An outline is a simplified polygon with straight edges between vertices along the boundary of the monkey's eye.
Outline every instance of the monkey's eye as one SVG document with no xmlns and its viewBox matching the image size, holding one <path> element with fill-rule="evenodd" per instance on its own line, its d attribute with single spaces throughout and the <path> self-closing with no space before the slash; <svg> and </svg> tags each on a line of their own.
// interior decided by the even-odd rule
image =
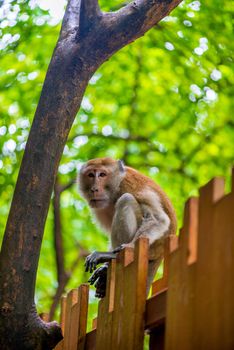
<svg viewBox="0 0 234 350">
<path fill-rule="evenodd" d="M 106 173 L 102 172 L 98 175 L 101 177 L 105 177 L 106 175 Z"/>
<path fill-rule="evenodd" d="M 90 177 L 94 177 L 94 174 L 93 173 L 89 173 L 88 176 L 88 177 L 92 178 Z"/>
</svg>

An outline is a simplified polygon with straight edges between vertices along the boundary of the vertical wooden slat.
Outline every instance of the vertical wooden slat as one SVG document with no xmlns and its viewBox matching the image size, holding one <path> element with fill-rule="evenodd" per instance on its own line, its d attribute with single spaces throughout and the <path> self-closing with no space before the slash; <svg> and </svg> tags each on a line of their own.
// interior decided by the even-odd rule
<svg viewBox="0 0 234 350">
<path fill-rule="evenodd" d="M 66 313 L 66 309 L 67 297 L 65 296 L 64 295 L 61 299 L 60 306 L 61 311 L 60 312 L 60 323 L 62 331 L 63 336 L 64 335 L 65 329 L 65 323 Z"/>
<path fill-rule="evenodd" d="M 173 349 L 173 345 L 176 344 L 177 331 L 178 313 L 178 308 L 176 300 L 178 300 L 178 296 L 180 285 L 180 281 L 178 273 L 180 267 L 179 254 L 179 248 L 173 252 L 170 256 L 169 276 L 168 285 L 167 298 L 166 321 L 166 349 L 169 350 Z"/>
<path fill-rule="evenodd" d="M 84 350 L 86 330 L 87 326 L 88 306 L 89 289 L 89 285 L 85 284 L 82 284 L 78 289 L 78 302 L 73 305 L 71 311 L 71 323 L 69 333 L 69 350 Z"/>
<path fill-rule="evenodd" d="M 104 350 L 111 349 L 111 338 L 112 316 L 112 312 L 109 311 L 113 309 L 113 303 L 114 295 L 113 295 L 115 288 L 115 277 L 116 261 L 112 260 L 109 266 L 107 279 L 106 296 L 99 302 L 98 311 L 97 325 L 96 336 L 96 350 Z"/>
<path fill-rule="evenodd" d="M 181 229 L 179 237 L 179 248 L 171 254 L 170 261 L 170 265 L 168 289 L 167 305 L 166 328 L 166 350 L 180 349 L 184 349 L 188 350 L 191 349 L 193 326 L 194 298 L 195 264 L 188 266 L 189 250 L 189 235 L 194 233 L 196 229 L 196 220 L 192 217 L 197 214 L 197 210 L 198 202 L 197 198 L 192 198 L 185 204 L 184 223 L 183 228 Z"/>
<path fill-rule="evenodd" d="M 190 222 L 189 223 L 189 228 L 188 247 L 188 263 L 191 264 L 196 262 L 197 258 L 197 250 L 198 230 L 198 210 L 199 204 L 198 206 L 199 199 L 197 198 L 193 198 L 190 202 L 190 213 L 191 213 L 189 218 Z"/>
<path fill-rule="evenodd" d="M 119 312 L 116 307 L 115 311 L 115 315 L 119 313 L 119 322 L 116 326 L 113 322 L 113 326 L 117 328 L 118 326 L 118 344 L 121 349 L 123 349 L 125 344 L 126 349 L 131 349 L 133 345 L 133 335 L 131 330 L 133 326 L 134 322 L 134 318 L 133 314 L 136 295 L 136 290 L 137 284 L 135 267 L 136 261 L 136 245 L 135 247 L 135 251 L 129 249 L 129 254 L 125 256 L 124 262 L 123 279 L 123 285 L 121 289 L 120 294 L 116 303 L 121 308 Z"/>
<path fill-rule="evenodd" d="M 129 248 L 125 248 L 124 250 L 119 253 L 117 257 L 116 272 L 116 280 L 115 289 L 114 302 L 113 319 L 111 332 L 112 332 L 111 338 L 111 342 L 113 350 L 117 349 L 121 349 L 121 341 L 126 338 L 123 335 L 124 330 L 125 332 L 124 325 L 125 319 L 128 319 L 128 311 L 125 307 L 126 289 L 126 282 L 127 284 L 126 278 L 127 274 L 126 270 L 128 266 L 133 260 L 133 249 Z M 132 287 L 132 283 L 131 278 L 132 278 L 131 271 L 128 272 L 130 289 Z"/>
<path fill-rule="evenodd" d="M 215 339 L 215 335 L 211 336 L 214 321 L 214 288 L 216 276 L 216 271 L 214 271 L 214 254 L 215 250 L 214 229 L 214 210 L 215 204 L 224 194 L 224 180 L 221 178 L 216 178 L 212 180 L 205 186 L 200 189 L 199 208 L 198 240 L 197 264 L 196 273 L 196 293 L 195 319 L 193 349 L 205 349 L 209 348 L 216 349 Z"/>
<path fill-rule="evenodd" d="M 84 350 L 86 332 L 87 330 L 88 310 L 89 292 L 89 285 L 85 284 L 84 284 L 79 287 L 78 292 L 78 317 L 79 321 L 78 336 L 78 343 L 77 350 Z"/>
<path fill-rule="evenodd" d="M 234 196 L 234 166 L 232 169 L 231 185 L 231 192 Z"/>
<path fill-rule="evenodd" d="M 197 283 L 197 292 L 198 294 L 196 308 L 196 320 L 194 348 L 205 349 L 211 348 L 215 350 L 222 349 L 234 349 L 234 325 L 233 321 L 234 307 L 233 295 L 234 291 L 234 236 L 233 232 L 234 222 L 234 198 L 233 193 L 227 195 L 223 197 L 223 181 L 219 179 L 215 179 L 210 185 L 210 190 L 208 193 L 208 187 L 201 195 L 201 202 L 203 197 L 203 212 L 200 213 L 201 221 L 199 228 Z"/>
<path fill-rule="evenodd" d="M 123 262 L 125 266 L 123 270 L 119 273 L 123 275 L 121 287 L 118 294 L 116 290 L 115 305 L 113 323 L 113 335 L 112 344 L 114 345 L 114 349 L 131 350 L 143 349 L 144 327 L 144 317 L 146 297 L 146 282 L 148 266 L 148 240 L 145 238 L 140 238 L 135 245 L 134 261 L 132 261 L 131 251 L 129 255 Z M 118 282 L 118 278 L 116 275 L 116 279 Z"/>
<path fill-rule="evenodd" d="M 142 350 L 144 341 L 144 317 L 146 301 L 146 286 L 148 267 L 148 250 L 149 248 L 148 239 L 141 237 L 136 243 L 134 259 L 135 259 L 135 269 L 137 277 L 136 282 L 137 283 L 136 290 L 135 310 L 136 314 L 135 319 L 135 324 L 132 330 L 133 334 L 135 328 L 134 344 L 132 350 Z"/>
<path fill-rule="evenodd" d="M 214 250 L 213 259 L 213 285 L 209 287 L 213 289 L 211 294 L 212 302 L 211 300 L 212 308 L 209 312 L 212 322 L 210 322 L 210 327 L 208 331 L 213 333 L 213 343 L 209 339 L 205 345 L 215 344 L 214 349 L 234 349 L 234 278 L 234 198 L 233 194 L 228 195 L 216 204 L 214 210 L 213 238 L 214 242 L 213 246 Z"/>
<path fill-rule="evenodd" d="M 78 289 L 73 289 L 68 293 L 67 298 L 66 307 L 65 322 L 64 341 L 63 349 L 66 350 L 70 350 L 70 339 L 69 339 L 71 323 L 71 311 L 72 307 L 78 300 Z"/>
</svg>

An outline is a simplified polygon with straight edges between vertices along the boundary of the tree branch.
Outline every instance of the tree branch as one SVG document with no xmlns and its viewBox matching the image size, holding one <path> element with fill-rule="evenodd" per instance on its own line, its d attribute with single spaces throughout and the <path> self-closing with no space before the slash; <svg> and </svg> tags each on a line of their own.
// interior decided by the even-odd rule
<svg viewBox="0 0 234 350">
<path fill-rule="evenodd" d="M 105 16 L 105 20 L 112 34 L 112 48 L 114 52 L 123 46 L 135 40 L 141 36 L 171 12 L 182 0 L 135 0 L 123 7 L 119 10 L 115 12 L 106 14 Z"/>
<path fill-rule="evenodd" d="M 61 193 L 65 191 L 71 187 L 76 183 L 76 177 L 72 179 L 66 184 L 65 185 L 61 185 L 60 191 Z"/>
<path fill-rule="evenodd" d="M 100 16 L 101 12 L 98 4 L 98 0 L 69 0 L 65 13 L 62 24 L 61 34 L 63 38 L 64 37 L 66 36 L 71 32 L 72 32 L 81 26 L 81 23 L 90 23 L 96 17 Z"/>
</svg>

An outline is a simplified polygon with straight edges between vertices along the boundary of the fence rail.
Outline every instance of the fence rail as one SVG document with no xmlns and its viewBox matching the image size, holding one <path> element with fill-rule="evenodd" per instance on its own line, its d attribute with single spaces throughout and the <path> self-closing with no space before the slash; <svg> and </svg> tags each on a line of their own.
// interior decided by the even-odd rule
<svg viewBox="0 0 234 350">
<path fill-rule="evenodd" d="M 106 297 L 99 302 L 97 319 L 93 320 L 93 330 L 86 333 L 87 323 L 89 286 L 85 284 L 69 292 L 61 301 L 61 322 L 64 338 L 57 346 L 55 350 L 142 350 L 145 331 L 150 335 L 149 349 L 183 350 L 234 350 L 234 179 L 231 193 L 224 195 L 224 179 L 216 178 L 200 189 L 199 198 L 191 198 L 186 202 L 184 214 L 184 223 L 178 237 L 174 236 L 168 237 L 165 242 L 164 272 L 162 278 L 152 284 L 152 296 L 146 300 L 146 281 L 148 261 L 148 240 L 141 237 L 137 242 L 134 250 L 129 248 L 120 252 L 116 260 L 111 262 L 108 272 Z"/>
</svg>

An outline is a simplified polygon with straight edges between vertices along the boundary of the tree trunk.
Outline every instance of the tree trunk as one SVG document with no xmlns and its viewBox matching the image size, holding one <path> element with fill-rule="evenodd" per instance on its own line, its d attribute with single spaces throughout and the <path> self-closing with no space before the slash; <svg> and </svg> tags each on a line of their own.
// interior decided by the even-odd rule
<svg viewBox="0 0 234 350">
<path fill-rule="evenodd" d="M 27 143 L 16 186 L 5 232 L 0 257 L 0 350 L 25 349 L 44 350 L 53 348 L 62 337 L 60 327 L 56 322 L 44 323 L 37 315 L 34 303 L 35 281 L 42 238 L 51 195 L 58 166 L 68 134 L 81 103 L 88 81 L 99 66 L 119 49 L 142 35 L 162 18 L 168 14 L 181 0 L 137 0 L 127 5 L 116 12 L 103 14 L 99 9 L 97 0 L 70 0 L 66 10 L 59 39 L 51 60 Z"/>
</svg>

